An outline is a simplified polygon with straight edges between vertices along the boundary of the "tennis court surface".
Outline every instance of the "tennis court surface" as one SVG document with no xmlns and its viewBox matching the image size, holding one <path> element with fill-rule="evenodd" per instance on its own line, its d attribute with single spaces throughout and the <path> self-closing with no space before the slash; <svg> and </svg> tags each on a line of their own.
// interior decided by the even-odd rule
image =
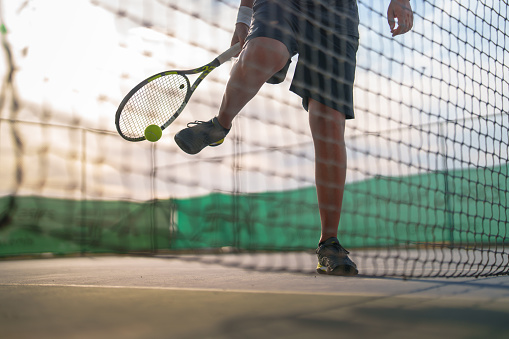
<svg viewBox="0 0 509 339">
<path fill-rule="evenodd" d="M 381 338 L 509 338 L 509 276 L 481 278 L 417 278 L 411 279 L 370 277 L 366 275 L 352 278 L 317 275 L 309 263 L 313 261 L 313 255 L 309 253 L 298 254 L 300 261 L 308 265 L 301 270 L 279 270 L 274 262 L 297 262 L 295 254 L 251 254 L 237 259 L 211 255 L 190 255 L 147 257 L 113 256 L 0 261 L 0 326 L 3 338 L 308 338 L 312 337 Z M 250 267 L 249 260 L 257 263 L 272 261 L 268 269 Z"/>
<path fill-rule="evenodd" d="M 414 27 L 404 35 L 393 36 L 390 0 L 325 1 L 281 1 L 275 14 L 294 17 L 304 35 L 295 36 L 276 21 L 269 24 L 298 42 L 302 55 L 294 56 L 282 84 L 250 85 L 272 67 L 261 66 L 234 96 L 238 77 L 227 86 L 235 59 L 222 64 L 196 88 L 197 73 L 174 88 L 158 80 L 171 79 L 177 70 L 190 70 L 212 61 L 230 46 L 240 0 L 104 0 L 0 1 L 0 241 L 0 338 L 72 339 L 245 338 L 509 338 L 509 34 L 509 1 L 443 0 L 411 1 Z M 341 212 L 340 239 L 362 274 L 352 278 L 316 275 L 314 252 L 321 232 L 321 211 Z M 225 88 L 233 101 L 245 103 L 251 93 L 258 93 L 239 112 L 223 144 L 190 156 L 174 140 L 182 129 L 211 120 L 221 109 Z M 356 113 L 346 126 L 331 119 L 345 137 L 332 138 L 314 122 L 332 117 L 304 110 L 301 97 L 289 90 L 292 83 L 326 106 Z M 139 127 L 131 143 L 120 127 L 125 121 L 117 114 L 126 96 L 144 79 L 148 79 L 145 105 L 133 105 L 131 122 L 123 127 Z M 142 141 L 146 127 L 153 125 L 166 127 L 158 142 Z M 336 198 L 343 197 L 341 206 L 318 201 L 317 183 Z M 355 15 L 359 17 L 359 35 L 331 25 L 346 20 L 345 28 L 356 24 Z M 257 69 L 248 56 L 236 65 L 244 69 Z M 182 100 L 189 99 L 187 88 L 197 89 L 183 111 Z M 257 3 L 257 22 L 268 4 Z M 349 162 L 332 156 L 342 153 L 344 143 Z M 164 106 L 174 98 L 177 107 Z"/>
</svg>

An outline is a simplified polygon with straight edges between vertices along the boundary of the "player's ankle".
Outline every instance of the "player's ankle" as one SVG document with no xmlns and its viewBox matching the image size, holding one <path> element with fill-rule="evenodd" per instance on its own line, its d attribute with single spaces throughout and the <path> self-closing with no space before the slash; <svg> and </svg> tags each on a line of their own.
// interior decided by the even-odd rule
<svg viewBox="0 0 509 339">
<path fill-rule="evenodd" d="M 229 131 L 231 129 L 232 125 L 231 121 L 224 121 L 224 119 L 221 119 L 220 116 L 216 116 L 216 120 L 222 128 Z"/>
</svg>

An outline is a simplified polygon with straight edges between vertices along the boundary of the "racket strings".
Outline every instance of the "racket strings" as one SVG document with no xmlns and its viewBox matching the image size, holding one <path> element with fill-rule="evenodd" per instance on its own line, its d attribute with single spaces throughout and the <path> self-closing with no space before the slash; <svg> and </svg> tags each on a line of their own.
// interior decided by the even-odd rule
<svg viewBox="0 0 509 339">
<path fill-rule="evenodd" d="M 134 139 L 144 137 L 144 131 L 147 126 L 153 124 L 161 126 L 165 123 L 178 111 L 185 101 L 189 88 L 189 82 L 184 75 L 176 74 L 169 74 L 155 79 L 149 82 L 136 91 L 127 101 L 120 115 L 119 122 L 120 130 L 126 137 Z"/>
</svg>

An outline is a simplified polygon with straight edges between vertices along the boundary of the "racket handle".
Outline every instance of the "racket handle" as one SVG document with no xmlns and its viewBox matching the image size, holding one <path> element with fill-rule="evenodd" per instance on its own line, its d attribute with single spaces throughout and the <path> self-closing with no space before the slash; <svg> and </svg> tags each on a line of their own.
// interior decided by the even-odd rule
<svg viewBox="0 0 509 339">
<path fill-rule="evenodd" d="M 236 43 L 236 44 L 232 46 L 224 52 L 217 57 L 216 59 L 219 63 L 219 65 L 220 65 L 229 60 L 236 55 L 241 51 L 241 48 L 240 43 Z"/>
</svg>

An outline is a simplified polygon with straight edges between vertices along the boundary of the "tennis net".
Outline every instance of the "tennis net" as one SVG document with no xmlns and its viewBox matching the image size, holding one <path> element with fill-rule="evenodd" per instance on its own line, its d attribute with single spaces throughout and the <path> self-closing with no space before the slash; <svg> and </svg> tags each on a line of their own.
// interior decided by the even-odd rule
<svg viewBox="0 0 509 339">
<path fill-rule="evenodd" d="M 71 3 L 62 0 L 49 3 L 1 1 L 2 46 L 0 106 L 0 257 L 51 252 L 57 254 L 90 253 L 163 253 L 167 251 L 312 251 L 317 245 L 320 228 L 314 177 L 314 152 L 307 117 L 298 97 L 288 91 L 293 68 L 281 85 L 265 85 L 237 118 L 225 144 L 191 157 L 181 152 L 173 141 L 173 135 L 190 121 L 211 119 L 217 112 L 231 64 L 217 69 L 202 83 L 183 114 L 165 131 L 161 142 L 128 143 L 116 134 L 113 119 L 117 106 L 127 91 L 147 76 L 167 69 L 187 69 L 206 63 L 228 47 L 239 1 L 121 0 L 81 0 Z M 483 276 L 509 273 L 508 207 L 509 155 L 509 66 L 508 5 L 507 1 L 455 1 L 427 0 L 413 3 L 415 20 L 413 31 L 399 38 L 391 38 L 386 19 L 387 1 L 359 0 L 360 37 L 354 95 L 356 119 L 347 123 L 348 172 L 340 230 L 341 241 L 372 275 L 435 276 Z"/>
</svg>

